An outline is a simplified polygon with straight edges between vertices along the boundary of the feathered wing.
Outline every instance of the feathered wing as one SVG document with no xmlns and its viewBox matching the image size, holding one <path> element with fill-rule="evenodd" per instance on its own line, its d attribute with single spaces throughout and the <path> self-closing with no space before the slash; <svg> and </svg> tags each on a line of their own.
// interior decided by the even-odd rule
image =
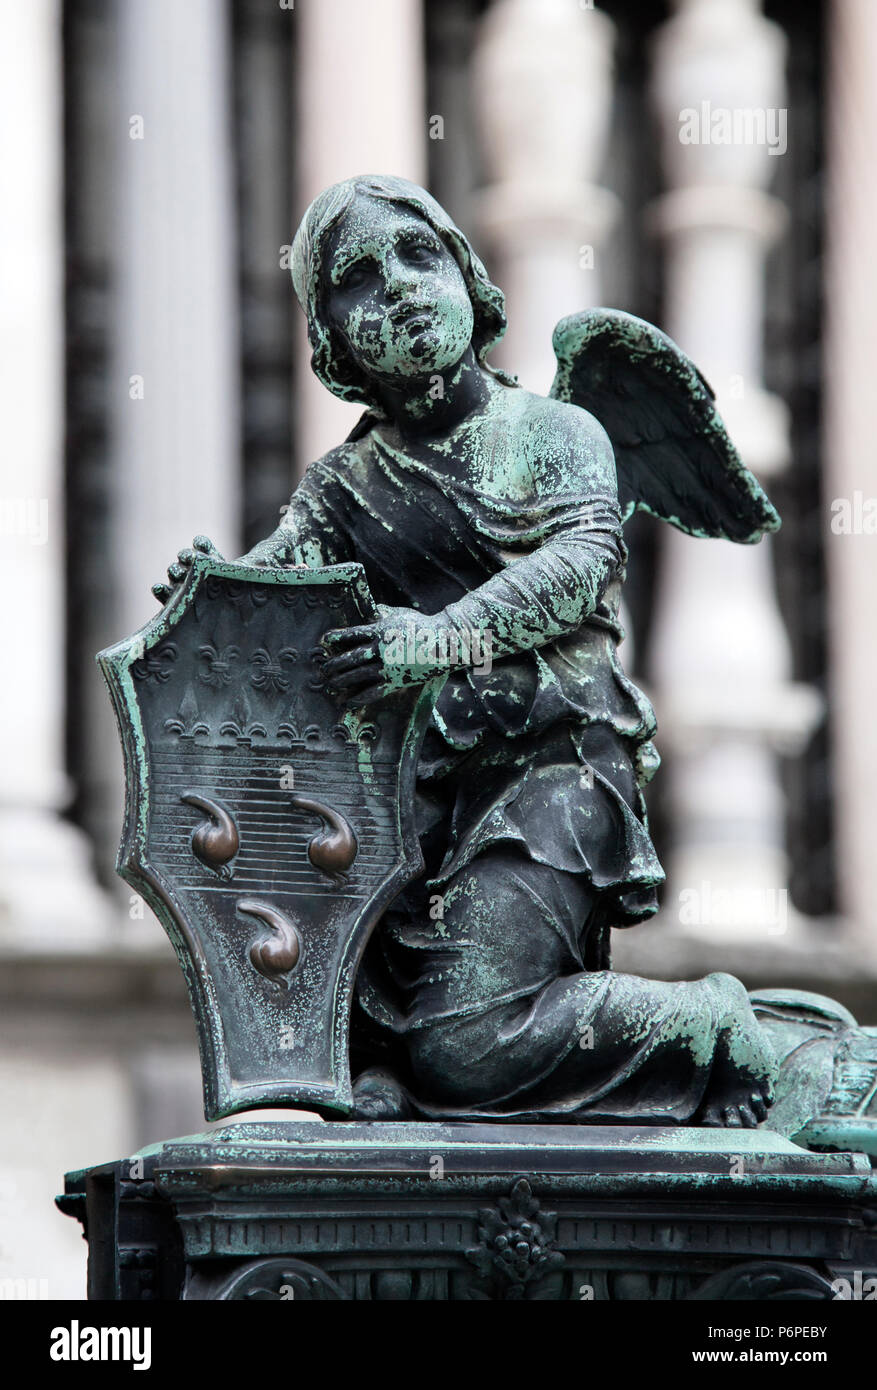
<svg viewBox="0 0 877 1390">
<path fill-rule="evenodd" d="M 778 514 L 732 444 L 714 404 L 714 392 L 698 370 L 670 338 L 654 326 L 626 312 L 597 308 L 564 318 L 555 329 L 552 341 L 559 366 L 549 395 L 589 410 L 606 430 L 615 451 L 620 503 L 625 521 L 638 507 L 692 535 L 752 543 L 780 526 Z"/>
</svg>

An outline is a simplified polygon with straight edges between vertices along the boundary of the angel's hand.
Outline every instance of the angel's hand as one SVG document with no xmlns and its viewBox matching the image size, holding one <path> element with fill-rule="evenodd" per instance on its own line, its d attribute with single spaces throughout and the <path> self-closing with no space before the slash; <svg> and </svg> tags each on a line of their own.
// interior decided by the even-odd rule
<svg viewBox="0 0 877 1390">
<path fill-rule="evenodd" d="M 183 549 L 178 554 L 177 560 L 170 565 L 167 572 L 170 584 L 158 583 L 152 586 L 151 591 L 162 605 L 167 602 L 175 588 L 185 579 L 197 554 L 206 555 L 221 561 L 223 557 L 207 536 L 199 535 L 193 539 L 192 548 Z"/>
<path fill-rule="evenodd" d="M 289 532 L 283 532 L 282 528 L 266 539 L 258 543 L 236 562 L 261 568 L 284 569 L 306 569 L 307 565 L 291 563 L 294 550 L 292 539 Z"/>
<path fill-rule="evenodd" d="M 442 613 L 430 617 L 408 608 L 393 608 L 381 606 L 379 619 L 372 623 L 327 632 L 321 641 L 327 657 L 322 666 L 322 674 L 328 691 L 343 698 L 351 705 L 362 705 L 381 698 L 396 690 L 423 683 L 448 668 L 448 642 L 441 639 L 441 633 L 447 634 L 449 623 Z"/>
</svg>

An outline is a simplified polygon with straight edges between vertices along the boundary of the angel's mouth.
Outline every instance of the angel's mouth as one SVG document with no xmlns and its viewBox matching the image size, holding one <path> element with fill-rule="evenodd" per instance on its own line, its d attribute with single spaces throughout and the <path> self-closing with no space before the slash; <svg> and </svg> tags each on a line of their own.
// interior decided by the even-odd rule
<svg viewBox="0 0 877 1390">
<path fill-rule="evenodd" d="M 432 314 L 428 307 L 418 304 L 402 306 L 391 312 L 390 318 L 394 325 L 404 327 L 408 330 L 421 329 L 431 324 Z"/>
<path fill-rule="evenodd" d="M 404 326 L 409 334 L 422 332 L 428 329 L 432 326 L 432 318 L 430 314 L 426 312 L 418 312 L 409 317 L 404 320 Z"/>
</svg>

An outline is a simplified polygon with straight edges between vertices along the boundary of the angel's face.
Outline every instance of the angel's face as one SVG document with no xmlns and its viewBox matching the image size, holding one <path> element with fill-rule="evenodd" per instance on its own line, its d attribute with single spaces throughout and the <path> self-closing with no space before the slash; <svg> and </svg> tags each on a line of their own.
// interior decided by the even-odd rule
<svg viewBox="0 0 877 1390">
<path fill-rule="evenodd" d="M 331 234 L 326 272 L 325 305 L 333 326 L 345 342 L 352 359 L 367 378 L 396 386 L 456 367 L 472 341 L 474 314 L 465 280 L 455 258 L 429 225 L 412 211 L 381 200 L 358 195 Z"/>
</svg>

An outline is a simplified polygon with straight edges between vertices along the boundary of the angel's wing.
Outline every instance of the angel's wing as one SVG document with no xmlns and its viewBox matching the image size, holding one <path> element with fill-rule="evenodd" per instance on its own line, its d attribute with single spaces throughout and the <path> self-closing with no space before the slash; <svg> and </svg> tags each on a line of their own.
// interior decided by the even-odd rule
<svg viewBox="0 0 877 1390">
<path fill-rule="evenodd" d="M 558 324 L 552 339 L 559 366 L 549 395 L 589 410 L 605 428 L 615 451 L 620 503 L 625 521 L 638 507 L 692 535 L 750 543 L 780 526 L 780 519 L 761 487 L 739 457 L 714 406 L 714 392 L 698 370 L 671 339 L 653 325 L 622 311 L 598 308 L 567 317 Z"/>
</svg>

